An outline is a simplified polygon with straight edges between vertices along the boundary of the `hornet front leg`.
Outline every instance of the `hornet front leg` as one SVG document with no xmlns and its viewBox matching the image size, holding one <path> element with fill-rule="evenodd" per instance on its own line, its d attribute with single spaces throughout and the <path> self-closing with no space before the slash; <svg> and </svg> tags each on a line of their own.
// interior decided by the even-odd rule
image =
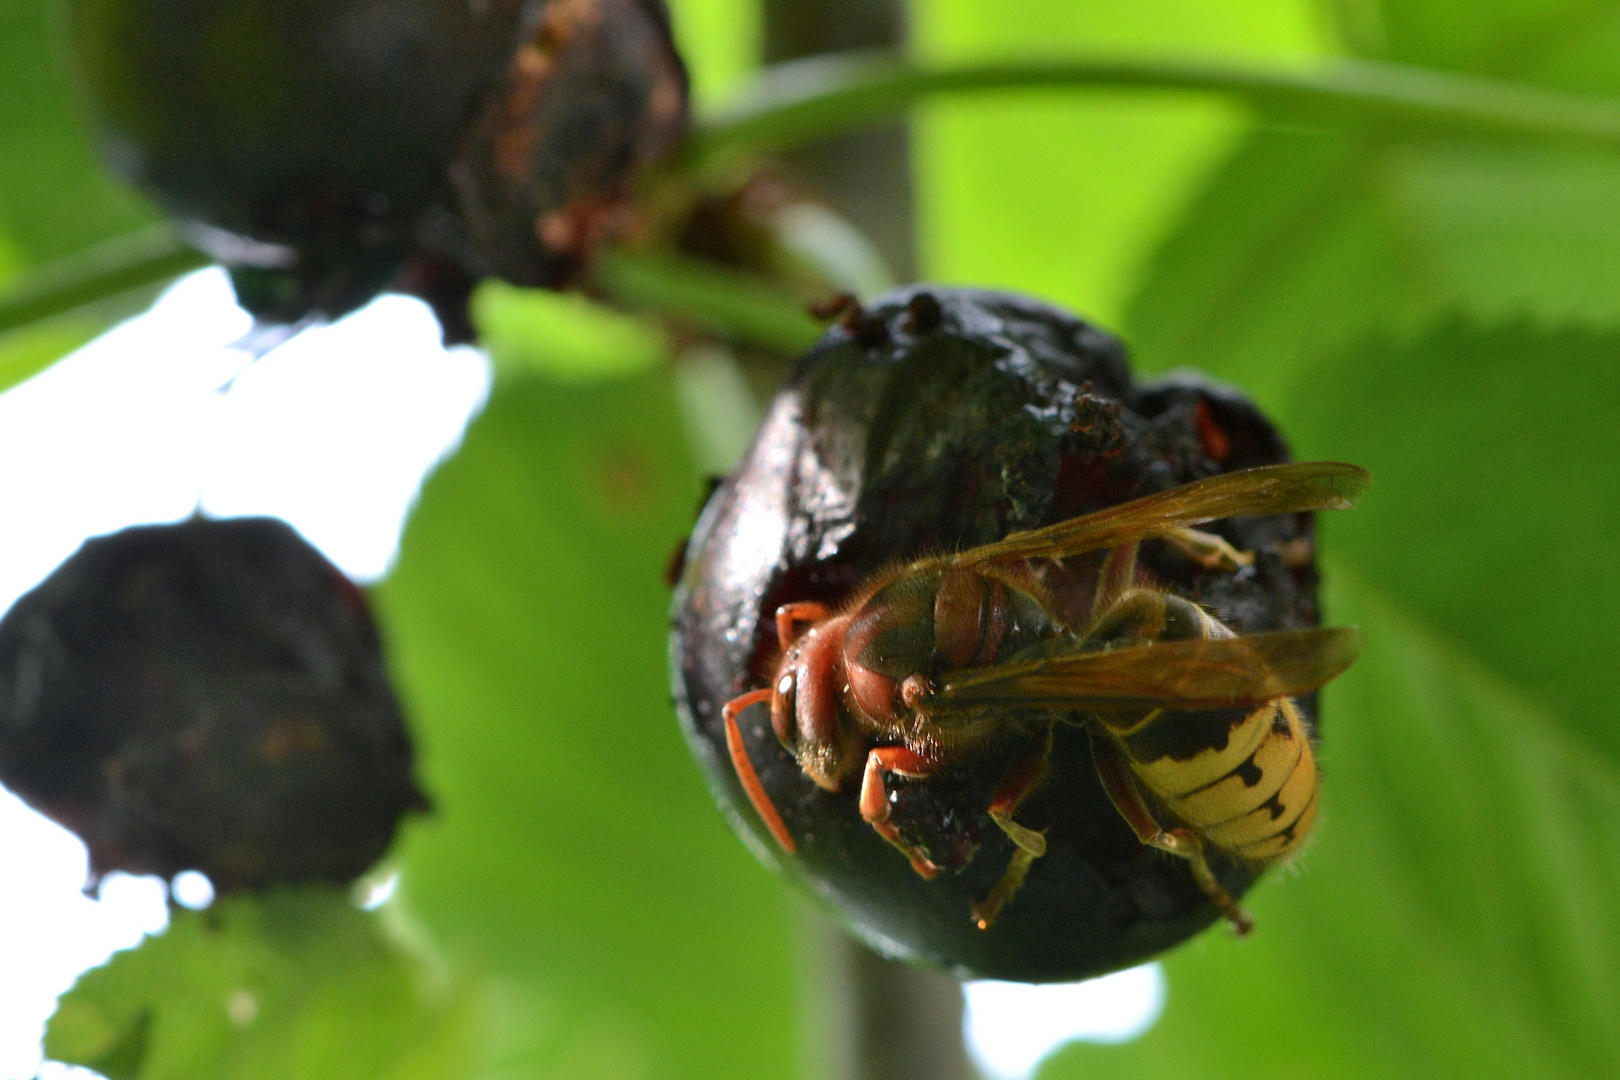
<svg viewBox="0 0 1620 1080">
<path fill-rule="evenodd" d="M 872 748 L 867 758 L 859 800 L 860 815 L 886 840 L 906 856 L 915 871 L 925 879 L 932 879 L 941 869 L 918 848 L 906 842 L 890 818 L 889 799 L 884 777 L 886 771 L 910 778 L 925 778 L 938 772 L 939 765 L 923 755 L 904 746 Z"/>
</svg>

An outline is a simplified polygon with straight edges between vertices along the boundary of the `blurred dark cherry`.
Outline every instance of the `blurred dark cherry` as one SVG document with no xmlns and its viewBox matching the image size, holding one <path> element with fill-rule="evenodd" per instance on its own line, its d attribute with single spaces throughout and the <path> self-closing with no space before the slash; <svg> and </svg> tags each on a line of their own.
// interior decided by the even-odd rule
<svg viewBox="0 0 1620 1080">
<path fill-rule="evenodd" d="M 363 592 L 287 525 L 274 519 L 249 518 L 139 527 L 91 540 L 0 620 L 0 782 L 41 812 L 77 833 L 88 847 L 94 877 L 116 870 L 167 877 L 198 869 L 221 891 L 311 880 L 345 882 L 360 876 L 384 854 L 404 813 L 428 807 L 413 778 L 411 743 L 385 668 L 378 635 Z"/>
</svg>

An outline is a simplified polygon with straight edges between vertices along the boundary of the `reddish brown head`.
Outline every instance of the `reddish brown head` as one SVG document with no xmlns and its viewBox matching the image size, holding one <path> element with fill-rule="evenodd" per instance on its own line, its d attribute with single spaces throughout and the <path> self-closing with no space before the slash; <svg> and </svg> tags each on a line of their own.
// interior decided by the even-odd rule
<svg viewBox="0 0 1620 1080">
<path fill-rule="evenodd" d="M 805 772 L 818 786 L 830 791 L 839 791 L 844 779 L 859 765 L 861 746 L 860 734 L 845 719 L 841 705 L 846 676 L 842 648 L 849 619 L 848 614 L 819 619 L 791 638 L 783 634 L 784 653 L 771 688 L 772 725 L 779 741 L 793 754 Z M 779 626 L 796 627 L 791 617 L 785 622 L 779 618 Z"/>
<path fill-rule="evenodd" d="M 947 671 L 995 663 L 1005 655 L 1049 636 L 1055 628 L 1039 602 L 992 574 L 923 564 L 907 568 L 878 583 L 866 599 L 838 616 L 815 604 L 785 605 L 777 614 L 778 634 L 784 650 L 770 690 L 773 730 L 812 781 L 833 792 L 859 767 L 870 744 L 909 742 L 917 712 Z"/>
</svg>

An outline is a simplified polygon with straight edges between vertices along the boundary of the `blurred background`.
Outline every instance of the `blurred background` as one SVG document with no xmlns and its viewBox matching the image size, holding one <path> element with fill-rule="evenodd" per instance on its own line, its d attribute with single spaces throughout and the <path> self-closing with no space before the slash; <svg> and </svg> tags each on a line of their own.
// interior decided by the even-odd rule
<svg viewBox="0 0 1620 1080">
<path fill-rule="evenodd" d="M 925 100 L 900 120 L 794 149 L 775 166 L 870 242 L 856 258 L 868 290 L 911 278 L 1016 289 L 1069 307 L 1122 334 L 1144 374 L 1192 366 L 1243 388 L 1280 424 L 1298 457 L 1353 460 L 1378 478 L 1362 510 L 1322 521 L 1327 619 L 1366 631 L 1368 654 L 1323 696 L 1323 816 L 1308 851 L 1249 897 L 1259 930 L 1242 942 L 1217 927 L 1151 966 L 1072 988 L 970 985 L 966 1016 L 955 984 L 867 958 L 748 854 L 716 811 L 668 708 L 664 565 L 691 524 L 704 479 L 736 459 L 777 370 L 722 333 L 694 334 L 648 310 L 487 286 L 476 309 L 485 348 L 443 348 L 428 307 L 395 295 L 269 349 L 216 268 L 9 323 L 60 262 L 139 233 L 160 215 L 98 164 L 53 3 L 2 0 L 0 41 L 0 386 L 0 606 L 38 582 L 88 535 L 194 513 L 281 515 L 373 592 L 437 813 L 408 823 L 386 863 L 339 901 L 217 901 L 204 881 L 161 882 L 113 875 L 89 898 L 78 841 L 0 793 L 0 1077 L 317 1077 L 640 1078 L 954 1076 L 1081 1078 L 1589 1077 L 1620 1074 L 1620 683 L 1612 626 L 1620 582 L 1620 4 L 1599 0 L 1142 0 L 1126 5 L 1077 0 L 673 0 L 673 19 L 701 118 L 740 98 L 762 65 L 826 50 L 894 46 L 922 63 L 1100 57 L 1298 73 L 1354 71 L 1365 87 L 1418 86 L 1464 102 L 1531 87 L 1525 131 L 1513 137 L 1337 110 L 1259 108 L 1235 94 L 1097 87 L 964 93 Z M 129 950 L 80 982 L 38 1042 L 55 996 L 117 949 Z"/>
</svg>

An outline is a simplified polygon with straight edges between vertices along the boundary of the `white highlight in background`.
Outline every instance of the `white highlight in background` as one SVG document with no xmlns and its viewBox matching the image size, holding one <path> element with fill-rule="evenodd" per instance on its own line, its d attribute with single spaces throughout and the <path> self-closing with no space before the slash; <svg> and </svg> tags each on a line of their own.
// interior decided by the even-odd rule
<svg viewBox="0 0 1620 1080">
<path fill-rule="evenodd" d="M 470 416 L 483 405 L 491 382 L 487 360 L 472 348 L 442 349 L 438 324 L 424 303 L 399 296 L 383 296 L 343 321 L 301 334 L 243 371 L 207 414 L 201 477 L 202 509 L 211 517 L 270 515 L 283 518 L 353 578 L 380 579 L 393 559 L 406 516 L 425 474 L 458 444 Z"/>
<path fill-rule="evenodd" d="M 82 893 L 88 870 L 84 846 L 70 833 L 33 812 L 9 793 L 0 788 L 0 1077 L 15 1080 L 33 1077 L 40 1063 L 39 1038 L 45 1022 L 53 1010 L 56 996 L 70 987 L 81 971 L 101 963 L 114 951 L 134 946 L 146 934 L 159 932 L 168 924 L 164 886 L 155 878 L 111 875 L 102 883 L 99 903 Z"/>
<path fill-rule="evenodd" d="M 424 474 L 459 442 L 462 429 L 489 393 L 490 373 L 486 360 L 472 349 L 443 350 L 429 309 L 415 300 L 384 296 L 338 324 L 306 332 L 256 362 L 229 346 L 249 330 L 251 319 L 236 306 L 224 272 L 213 269 L 189 276 L 170 288 L 148 313 L 122 325 L 0 398 L 0 613 L 89 538 L 136 524 L 180 520 L 201 507 L 212 516 L 271 515 L 283 517 L 352 577 L 379 578 L 395 555 L 401 526 Z M 83 895 L 87 857 L 80 841 L 0 790 L 0 1080 L 28 1080 L 40 1069 L 40 1034 L 58 996 L 83 971 L 167 925 L 163 886 L 157 879 L 109 875 L 96 901 Z M 207 879 L 177 881 L 177 900 L 200 907 L 210 899 Z M 41 1080 L 80 1080 L 94 1073 L 46 1063 Z"/>
<path fill-rule="evenodd" d="M 1042 985 L 989 981 L 964 983 L 965 1004 L 964 1032 L 970 1057 L 988 1080 L 1028 1080 L 1042 1061 L 1061 1046 L 1072 1041 L 1119 1043 L 1138 1037 L 1155 1022 L 1163 1009 L 1166 993 L 1165 977 L 1159 964 L 1149 964 L 1084 982 Z"/>
<path fill-rule="evenodd" d="M 188 870 L 175 875 L 170 884 L 170 894 L 175 903 L 192 910 L 202 910 L 211 905 L 215 897 L 215 891 L 211 882 L 206 876 L 196 870 Z"/>
</svg>

